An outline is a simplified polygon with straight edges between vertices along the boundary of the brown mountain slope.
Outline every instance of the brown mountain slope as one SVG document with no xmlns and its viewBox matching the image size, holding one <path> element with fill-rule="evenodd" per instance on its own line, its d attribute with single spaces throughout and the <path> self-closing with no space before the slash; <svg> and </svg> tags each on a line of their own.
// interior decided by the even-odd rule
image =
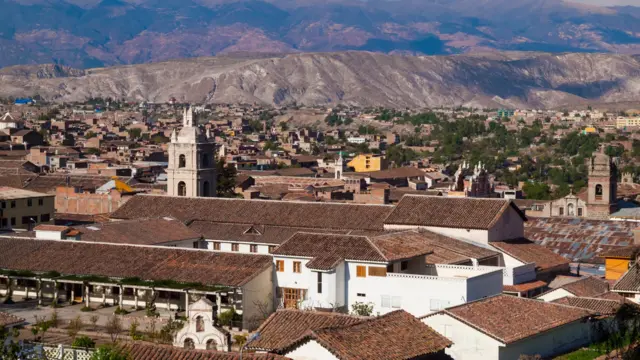
<svg viewBox="0 0 640 360">
<path fill-rule="evenodd" d="M 24 65 L 18 72 L 7 68 L 0 70 L 0 96 L 17 96 L 38 94 L 48 99 L 60 101 L 75 101 L 98 96 L 164 102 L 173 97 L 181 101 L 219 103 L 233 102 L 283 104 L 294 102 L 306 104 L 333 104 L 339 102 L 364 106 L 381 105 L 400 107 L 416 107 L 445 105 L 557 107 L 563 104 L 579 104 L 588 101 L 607 102 L 636 101 L 640 95 L 640 62 L 633 56 L 605 54 L 575 54 L 511 53 L 479 55 L 429 56 L 403 56 L 364 52 L 342 52 L 335 53 L 294 54 L 269 58 L 212 57 L 86 70 L 84 74 L 67 69 L 56 76 L 71 74 L 73 77 L 26 76 Z"/>
</svg>

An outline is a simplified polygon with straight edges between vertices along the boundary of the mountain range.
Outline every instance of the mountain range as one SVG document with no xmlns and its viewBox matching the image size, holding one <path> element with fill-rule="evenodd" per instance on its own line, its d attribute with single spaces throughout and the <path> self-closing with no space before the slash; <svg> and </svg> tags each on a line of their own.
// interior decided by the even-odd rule
<svg viewBox="0 0 640 360">
<path fill-rule="evenodd" d="M 0 66 L 51 63 L 83 69 L 115 65 L 133 64 L 243 52 L 288 53 L 356 50 L 408 55 L 443 55 L 500 50 L 515 51 L 640 53 L 640 7 L 624 6 L 605 7 L 557 0 L 269 0 L 0 0 Z"/>
<path fill-rule="evenodd" d="M 354 51 L 331 53 L 305 53 L 265 56 L 227 55 L 142 64 L 89 69 L 76 69 L 59 65 L 21 65 L 0 69 L 0 97 L 38 95 L 51 101 L 81 101 L 91 97 L 107 97 L 140 101 L 165 102 L 174 96 L 179 102 L 202 103 L 239 103 L 329 105 L 340 103 L 363 106 L 387 106 L 401 108 L 448 106 L 556 108 L 597 103 L 637 103 L 640 98 L 640 56 L 596 53 L 578 53 L 556 54 L 529 52 L 476 53 L 440 56 L 417 56 Z"/>
</svg>

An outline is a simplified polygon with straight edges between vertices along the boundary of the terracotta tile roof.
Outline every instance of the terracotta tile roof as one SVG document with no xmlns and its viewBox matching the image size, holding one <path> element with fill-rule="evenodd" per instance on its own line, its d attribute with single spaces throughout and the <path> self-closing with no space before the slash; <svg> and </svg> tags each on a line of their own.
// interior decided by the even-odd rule
<svg viewBox="0 0 640 360">
<path fill-rule="evenodd" d="M 35 178 L 28 182 L 24 187 L 26 189 L 46 193 L 55 191 L 56 187 L 61 186 L 65 186 L 68 184 L 73 187 L 78 187 L 88 189 L 95 189 L 103 185 L 112 180 L 112 177 L 99 175 L 54 175 L 42 175 Z M 126 183 L 131 179 L 128 178 L 119 178 Z"/>
<path fill-rule="evenodd" d="M 144 280 L 174 280 L 180 282 L 197 282 L 207 285 L 241 286 L 254 277 L 272 266 L 271 256 L 215 252 L 164 247 L 153 247 L 122 245 L 98 244 L 79 241 L 58 241 L 6 238 L 0 238 L 0 269 L 40 272 L 56 271 L 64 275 L 92 275 L 119 278 L 138 277 Z"/>
<path fill-rule="evenodd" d="M 180 221 L 168 218 L 162 218 L 158 219 L 148 219 L 125 221 L 115 221 L 98 224 L 93 224 L 85 226 L 76 226 L 75 228 L 81 232 L 80 241 L 99 242 L 119 244 L 150 245 L 162 244 L 170 242 L 185 240 L 196 240 L 201 238 L 200 234 L 186 226 Z"/>
<path fill-rule="evenodd" d="M 613 300 L 596 298 L 588 297 L 564 297 L 559 299 L 552 301 L 554 303 L 566 305 L 580 308 L 594 312 L 603 315 L 611 315 L 616 313 L 617 311 L 624 303 L 619 301 Z"/>
<path fill-rule="evenodd" d="M 609 291 L 609 283 L 601 279 L 595 277 L 589 276 L 591 277 L 585 277 L 576 281 L 572 282 L 560 287 L 565 290 L 578 297 L 589 297 L 598 295 Z"/>
<path fill-rule="evenodd" d="M 346 259 L 366 261 L 387 262 L 384 256 L 371 242 L 368 237 L 347 235 L 329 234 L 297 233 L 283 243 L 271 253 L 274 255 L 279 255 L 305 257 L 312 258 L 306 265 L 308 268 L 320 270 L 329 270 L 334 268 L 341 261 Z"/>
<path fill-rule="evenodd" d="M 548 284 L 546 282 L 539 280 L 534 280 L 536 281 L 527 282 L 515 285 L 503 285 L 503 292 L 521 293 L 540 288 L 544 287 Z"/>
<path fill-rule="evenodd" d="M 640 293 L 640 267 L 636 263 L 615 283 L 612 290 L 619 292 L 629 292 Z"/>
<path fill-rule="evenodd" d="M 260 333 L 260 338 L 248 344 L 247 348 L 262 351 L 272 351 L 279 352 L 301 338 L 307 331 L 317 330 L 328 327 L 338 327 L 361 322 L 363 318 L 335 313 L 293 310 L 278 310 L 269 317 L 260 327 L 256 332 Z"/>
<path fill-rule="evenodd" d="M 311 332 L 306 338 L 315 340 L 340 360 L 367 360 L 371 359 L 384 360 L 399 360 L 421 358 L 427 355 L 440 352 L 452 345 L 450 341 L 416 318 L 403 310 L 399 310 L 387 314 L 369 319 L 355 324 L 339 327 L 325 328 Z"/>
<path fill-rule="evenodd" d="M 498 295 L 447 309 L 441 312 L 451 316 L 500 341 L 507 344 L 530 337 L 566 324 L 583 319 L 590 316 L 590 312 L 582 309 L 552 303 L 506 295 Z"/>
<path fill-rule="evenodd" d="M 492 227 L 507 209 L 512 208 L 526 221 L 526 218 L 519 208 L 509 200 L 497 199 L 455 198 L 431 196 L 405 195 L 400 201 L 393 212 L 385 219 L 385 224 L 398 225 L 428 226 L 487 230 Z"/>
<path fill-rule="evenodd" d="M 410 258 L 431 253 L 432 247 L 422 240 L 422 235 L 415 231 L 400 232 L 371 238 L 364 236 L 329 234 L 297 233 L 278 247 L 272 254 L 313 258 L 305 265 L 309 268 L 321 270 L 333 269 L 340 261 L 349 260 L 387 262 Z"/>
<path fill-rule="evenodd" d="M 174 347 L 170 345 L 162 345 L 146 343 L 132 342 L 134 343 L 127 343 L 121 346 L 124 353 L 128 355 L 127 359 L 132 360 L 240 360 L 240 353 L 230 352 L 225 352 L 198 350 L 190 350 L 182 348 Z M 283 360 L 288 358 L 280 355 L 268 353 L 260 354 L 249 353 L 244 352 L 241 359 L 254 360 Z"/>
<path fill-rule="evenodd" d="M 432 246 L 433 250 L 432 254 L 427 255 L 426 262 L 432 264 L 454 264 L 469 261 L 472 259 L 483 260 L 500 256 L 499 252 L 467 242 L 438 234 L 425 230 L 417 230 L 422 236 L 422 240 Z"/>
<path fill-rule="evenodd" d="M 142 195 L 135 195 L 111 215 L 113 219 L 132 219 L 162 217 L 173 217 L 185 222 L 196 220 L 229 223 L 310 228 L 362 230 L 382 230 L 384 218 L 395 208 L 385 205 L 366 205 L 326 203 L 292 202 L 213 198 L 196 198 Z"/>
<path fill-rule="evenodd" d="M 59 232 L 65 231 L 69 229 L 70 228 L 66 226 L 52 225 L 44 224 L 40 224 L 33 229 L 36 231 L 61 231 Z"/>
<path fill-rule="evenodd" d="M 0 330 L 4 327 L 16 325 L 21 324 L 25 322 L 25 319 L 15 316 L 15 315 L 0 311 Z"/>
<path fill-rule="evenodd" d="M 273 244 L 280 244 L 298 232 L 326 233 L 347 234 L 348 230 L 303 229 L 305 228 L 256 225 L 236 224 L 230 224 L 202 221 L 195 221 L 189 224 L 189 229 L 202 235 L 205 239 L 260 243 Z"/>
<path fill-rule="evenodd" d="M 633 246 L 633 229 L 638 225 L 633 222 L 583 219 L 579 218 L 531 218 L 525 224 L 525 237 L 550 249 L 554 252 L 572 261 L 579 260 L 594 262 L 603 262 L 603 258 L 599 258 L 600 254 L 621 247 Z"/>
<path fill-rule="evenodd" d="M 489 242 L 490 245 L 524 263 L 535 263 L 537 271 L 541 271 L 554 268 L 560 266 L 569 265 L 569 261 L 563 257 L 546 248 L 526 239 L 514 239 L 516 240 Z"/>
<path fill-rule="evenodd" d="M 382 170 L 368 173 L 369 177 L 376 180 L 382 180 L 402 178 L 406 178 L 425 177 L 425 173 L 424 171 L 414 167 L 401 167 L 397 168 Z"/>
<path fill-rule="evenodd" d="M 624 247 L 620 247 L 612 249 L 607 251 L 603 251 L 599 256 L 603 258 L 613 258 L 634 259 L 640 252 L 640 246 L 626 246 Z"/>
</svg>

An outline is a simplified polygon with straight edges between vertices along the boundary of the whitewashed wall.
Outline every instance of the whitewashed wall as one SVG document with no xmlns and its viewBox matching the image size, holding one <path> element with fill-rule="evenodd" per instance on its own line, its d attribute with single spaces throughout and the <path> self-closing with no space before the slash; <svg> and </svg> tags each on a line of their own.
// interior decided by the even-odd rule
<svg viewBox="0 0 640 360">
<path fill-rule="evenodd" d="M 330 352 L 314 340 L 310 340 L 299 347 L 283 355 L 291 359 L 296 360 L 337 360 L 337 358 Z"/>
</svg>

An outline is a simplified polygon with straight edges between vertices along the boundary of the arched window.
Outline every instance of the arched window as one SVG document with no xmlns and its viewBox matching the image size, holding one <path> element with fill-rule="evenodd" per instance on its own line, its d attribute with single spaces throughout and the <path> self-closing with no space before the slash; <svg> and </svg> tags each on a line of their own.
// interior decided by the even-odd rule
<svg viewBox="0 0 640 360">
<path fill-rule="evenodd" d="M 596 200 L 601 200 L 603 196 L 603 186 L 599 184 L 595 186 L 595 194 Z"/>
<path fill-rule="evenodd" d="M 206 342 L 206 350 L 217 350 L 217 343 L 212 339 L 211 339 Z"/>
<path fill-rule="evenodd" d="M 570 203 L 567 207 L 567 215 L 570 216 L 575 216 L 574 204 Z"/>
<path fill-rule="evenodd" d="M 184 341 L 184 346 L 182 346 L 186 349 L 195 349 L 195 344 L 193 340 L 194 339 L 188 338 L 187 337 Z"/>
<path fill-rule="evenodd" d="M 210 195 L 210 184 L 208 181 L 204 181 L 203 183 L 202 194 L 203 197 L 209 197 Z"/>
<path fill-rule="evenodd" d="M 205 168 L 209 167 L 209 158 L 208 154 L 202 154 L 202 167 Z"/>
<path fill-rule="evenodd" d="M 198 316 L 197 318 L 196 316 L 196 332 L 203 332 L 204 330 L 204 320 L 202 316 Z"/>
<path fill-rule="evenodd" d="M 186 166 L 186 156 L 183 154 L 182 153 L 179 157 L 179 163 L 178 167 L 181 168 L 187 167 Z"/>
<path fill-rule="evenodd" d="M 177 187 L 178 192 L 178 196 L 186 196 L 186 184 L 182 181 L 178 183 L 178 189 Z"/>
</svg>

